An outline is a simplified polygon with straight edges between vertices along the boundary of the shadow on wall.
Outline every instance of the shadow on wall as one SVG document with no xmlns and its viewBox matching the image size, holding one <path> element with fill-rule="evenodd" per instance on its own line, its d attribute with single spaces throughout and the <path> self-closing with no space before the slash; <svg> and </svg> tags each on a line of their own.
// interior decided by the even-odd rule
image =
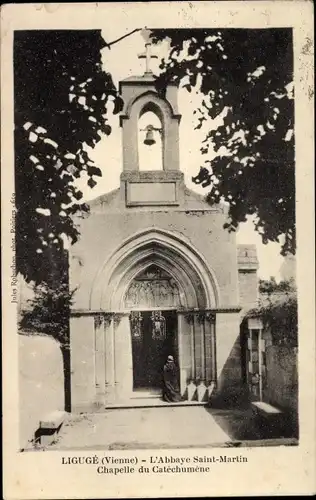
<svg viewBox="0 0 316 500">
<path fill-rule="evenodd" d="M 238 336 L 235 341 L 222 369 L 217 381 L 217 388 L 213 393 L 210 400 L 210 406 L 218 408 L 243 408 L 249 405 L 248 391 L 247 386 L 243 378 L 242 360 L 243 362 L 240 336 Z"/>
<path fill-rule="evenodd" d="M 299 430 L 298 407 L 298 358 L 297 360 L 298 349 L 292 346 L 278 345 L 273 345 L 266 348 L 266 357 L 267 373 L 265 386 L 263 390 L 263 399 L 269 403 L 281 409 L 286 414 L 289 428 L 293 429 L 296 436 L 298 436 Z"/>
<path fill-rule="evenodd" d="M 26 335 L 22 332 L 19 336 L 19 391 L 20 437 L 19 442 L 21 448 L 24 448 L 33 437 L 36 430 L 38 428 L 39 420 L 52 411 L 64 409 L 64 384 L 63 361 L 62 353 L 58 342 L 46 335 Z"/>
</svg>

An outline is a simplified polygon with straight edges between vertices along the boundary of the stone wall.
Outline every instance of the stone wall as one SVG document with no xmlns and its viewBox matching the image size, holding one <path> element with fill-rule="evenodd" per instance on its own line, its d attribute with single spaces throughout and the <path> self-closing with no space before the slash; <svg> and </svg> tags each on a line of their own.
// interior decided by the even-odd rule
<svg viewBox="0 0 316 500">
<path fill-rule="evenodd" d="M 51 411 L 64 409 L 64 383 L 62 354 L 58 343 L 50 337 L 37 335 L 31 336 L 19 335 L 19 399 L 20 445 L 23 449 L 34 436 L 34 432 L 38 429 L 39 420 Z"/>
<path fill-rule="evenodd" d="M 242 327 L 243 343 L 246 349 L 245 356 L 247 379 L 250 398 L 254 400 L 260 400 L 272 405 L 282 410 L 285 414 L 288 424 L 289 429 L 292 428 L 296 433 L 298 430 L 298 348 L 291 343 L 289 332 L 286 340 L 278 340 L 284 337 L 281 335 L 277 335 L 278 331 L 271 331 L 271 327 L 264 323 L 259 315 L 247 319 L 243 322 Z"/>
<path fill-rule="evenodd" d="M 257 306 L 258 298 L 258 281 L 257 272 L 253 271 L 239 270 L 239 292 L 240 304 L 242 308 L 242 314 L 245 315 L 249 310 L 254 308 Z"/>
<path fill-rule="evenodd" d="M 239 332 L 240 316 L 239 312 L 231 313 L 216 313 L 216 357 L 217 379 L 217 388 L 212 398 L 212 402 L 217 405 L 232 406 L 238 405 L 243 395 L 241 364 L 241 352 Z"/>
<path fill-rule="evenodd" d="M 271 404 L 292 412 L 297 412 L 298 404 L 298 378 L 297 355 L 297 349 L 298 348 L 274 345 L 266 347 L 266 386 L 263 391 L 264 399 Z"/>
<path fill-rule="evenodd" d="M 83 411 L 90 408 L 96 400 L 96 373 L 95 364 L 96 358 L 95 354 L 96 350 L 95 341 L 95 324 L 93 316 L 83 316 L 81 317 L 71 317 L 70 322 L 71 363 L 71 391 L 72 411 L 75 406 L 77 410 Z"/>
</svg>

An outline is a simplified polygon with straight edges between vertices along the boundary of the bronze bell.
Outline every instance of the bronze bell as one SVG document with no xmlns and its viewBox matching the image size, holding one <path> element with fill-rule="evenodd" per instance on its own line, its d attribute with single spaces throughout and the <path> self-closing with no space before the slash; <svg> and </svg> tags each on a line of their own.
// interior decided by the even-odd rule
<svg viewBox="0 0 316 500">
<path fill-rule="evenodd" d="M 155 139 L 154 138 L 153 130 L 152 129 L 148 127 L 147 129 L 146 136 L 144 142 L 144 144 L 150 146 L 156 143 Z"/>
</svg>

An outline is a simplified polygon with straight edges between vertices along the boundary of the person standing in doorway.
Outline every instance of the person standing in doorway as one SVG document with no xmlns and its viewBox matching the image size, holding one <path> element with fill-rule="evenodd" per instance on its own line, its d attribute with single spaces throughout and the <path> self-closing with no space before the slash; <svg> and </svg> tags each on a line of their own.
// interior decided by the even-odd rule
<svg viewBox="0 0 316 500">
<path fill-rule="evenodd" d="M 164 401 L 169 402 L 178 402 L 182 400 L 179 388 L 178 381 L 178 371 L 176 366 L 172 355 L 169 355 L 163 369 L 163 387 L 162 396 Z"/>
</svg>

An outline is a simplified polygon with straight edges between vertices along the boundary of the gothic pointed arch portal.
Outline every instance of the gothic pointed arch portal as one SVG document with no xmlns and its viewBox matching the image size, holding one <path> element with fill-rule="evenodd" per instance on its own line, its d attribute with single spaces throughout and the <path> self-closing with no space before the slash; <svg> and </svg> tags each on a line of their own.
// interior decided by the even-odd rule
<svg viewBox="0 0 316 500">
<path fill-rule="evenodd" d="M 135 390 L 159 389 L 163 365 L 168 354 L 173 354 L 179 367 L 179 381 L 182 394 L 186 394 L 190 380 L 202 380 L 211 387 L 215 376 L 214 326 L 207 310 L 220 307 L 220 297 L 215 276 L 203 257 L 193 245 L 179 233 L 155 228 L 149 228 L 139 232 L 128 238 L 113 252 L 100 269 L 94 280 L 90 297 L 90 309 L 100 312 L 109 322 L 105 323 L 107 348 L 105 348 L 106 358 L 105 362 L 107 383 L 115 398 L 130 398 Z"/>
<path fill-rule="evenodd" d="M 134 235 L 126 240 L 112 254 L 99 271 L 94 280 L 90 296 L 90 308 L 96 310 L 106 310 L 123 311 L 127 309 L 125 301 L 126 293 L 134 278 L 141 272 L 146 270 L 150 265 L 154 265 L 171 276 L 177 285 L 181 299 L 180 307 L 198 309 L 215 308 L 220 306 L 219 288 L 214 274 L 201 254 L 188 242 L 178 234 L 169 231 L 149 228 Z"/>
</svg>

